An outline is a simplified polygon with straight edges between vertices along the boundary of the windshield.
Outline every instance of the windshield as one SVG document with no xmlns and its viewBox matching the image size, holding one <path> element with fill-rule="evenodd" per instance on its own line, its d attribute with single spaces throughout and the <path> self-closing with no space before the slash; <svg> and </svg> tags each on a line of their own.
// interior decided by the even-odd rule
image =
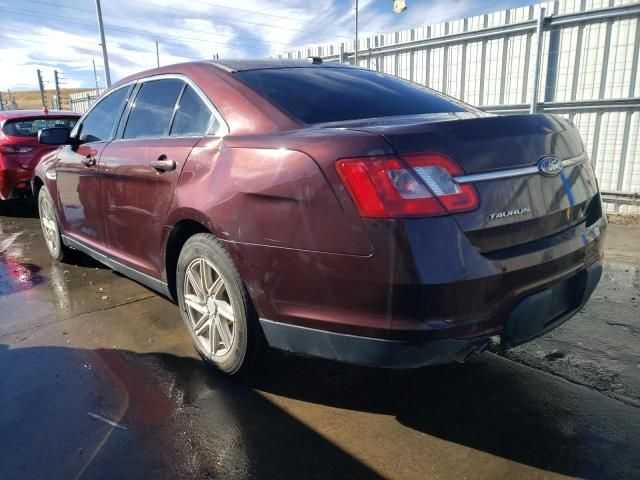
<svg viewBox="0 0 640 480">
<path fill-rule="evenodd" d="M 3 127 L 3 133 L 8 136 L 23 137 L 36 137 L 39 131 L 45 128 L 60 127 L 73 128 L 78 119 L 75 117 L 64 117 L 62 118 L 37 118 L 13 120 L 7 121 Z"/>
<path fill-rule="evenodd" d="M 462 103 L 424 87 L 402 79 L 371 71 L 347 68 L 312 68 L 295 68 L 252 70 L 237 72 L 237 77 L 269 100 L 305 123 L 320 123 L 380 117 L 466 111 L 471 108 Z"/>
</svg>

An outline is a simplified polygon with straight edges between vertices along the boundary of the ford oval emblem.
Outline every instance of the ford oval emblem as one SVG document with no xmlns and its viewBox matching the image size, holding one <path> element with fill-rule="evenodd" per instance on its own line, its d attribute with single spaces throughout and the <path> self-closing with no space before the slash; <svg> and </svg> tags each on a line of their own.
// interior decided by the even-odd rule
<svg viewBox="0 0 640 480">
<path fill-rule="evenodd" d="M 541 158 L 538 163 L 538 168 L 540 172 L 543 176 L 551 177 L 556 176 L 562 171 L 562 162 L 558 158 L 551 156 Z"/>
</svg>

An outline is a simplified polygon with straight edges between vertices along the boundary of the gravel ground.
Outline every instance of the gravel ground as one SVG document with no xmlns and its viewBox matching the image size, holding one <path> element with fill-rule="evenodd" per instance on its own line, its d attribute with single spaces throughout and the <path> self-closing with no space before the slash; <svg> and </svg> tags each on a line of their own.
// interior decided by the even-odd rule
<svg viewBox="0 0 640 480">
<path fill-rule="evenodd" d="M 640 215 L 634 214 L 607 214 L 607 217 L 610 223 L 616 225 L 640 225 Z"/>
</svg>

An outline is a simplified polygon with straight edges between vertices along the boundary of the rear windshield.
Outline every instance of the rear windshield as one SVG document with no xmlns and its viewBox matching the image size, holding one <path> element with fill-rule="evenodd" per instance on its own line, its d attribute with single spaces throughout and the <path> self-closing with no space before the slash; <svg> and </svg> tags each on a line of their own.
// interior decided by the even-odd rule
<svg viewBox="0 0 640 480">
<path fill-rule="evenodd" d="M 344 68 L 311 68 L 290 68 L 241 71 L 235 74 L 240 79 L 269 100 L 305 123 L 320 123 L 391 116 L 464 111 L 469 110 L 465 105 L 419 85 L 398 78 L 367 70 Z"/>
<path fill-rule="evenodd" d="M 36 137 L 39 131 L 45 128 L 60 127 L 66 127 L 70 129 L 74 126 L 78 119 L 74 117 L 70 117 L 66 118 L 44 118 L 8 120 L 3 127 L 3 133 L 8 136 L 27 137 Z"/>
</svg>

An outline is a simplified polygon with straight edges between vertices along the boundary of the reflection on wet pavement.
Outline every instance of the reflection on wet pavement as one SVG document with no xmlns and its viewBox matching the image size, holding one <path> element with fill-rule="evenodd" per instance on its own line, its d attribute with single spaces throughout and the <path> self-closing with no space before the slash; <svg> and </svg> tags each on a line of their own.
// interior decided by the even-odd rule
<svg viewBox="0 0 640 480">
<path fill-rule="evenodd" d="M 19 262 L 14 256 L 4 253 L 0 253 L 0 295 L 3 295 L 30 288 L 37 284 L 42 282 L 43 278 L 38 273 L 40 269 L 37 265 Z"/>
</svg>

